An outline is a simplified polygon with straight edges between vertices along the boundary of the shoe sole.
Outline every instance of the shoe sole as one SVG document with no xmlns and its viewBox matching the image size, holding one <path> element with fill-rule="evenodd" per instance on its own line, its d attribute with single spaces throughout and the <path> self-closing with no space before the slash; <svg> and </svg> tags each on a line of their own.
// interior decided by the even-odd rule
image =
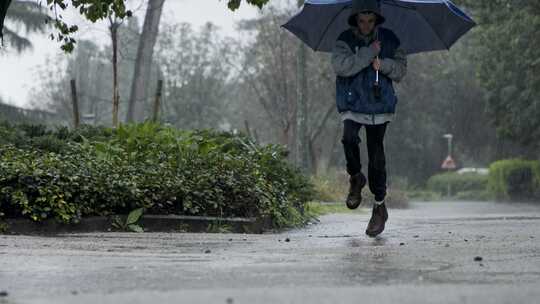
<svg viewBox="0 0 540 304">
<path fill-rule="evenodd" d="M 385 230 L 383 228 L 383 230 L 376 232 L 370 232 L 366 231 L 365 233 L 370 237 L 375 237 L 380 234 Z"/>
<path fill-rule="evenodd" d="M 365 231 L 366 235 L 370 236 L 371 237 L 375 237 L 380 234 L 385 230 L 385 224 L 380 231 L 377 231 L 371 232 L 367 230 Z M 386 223 L 387 219 L 385 219 L 384 223 Z"/>
<path fill-rule="evenodd" d="M 358 208 L 361 204 L 361 199 L 360 202 L 354 206 L 352 206 L 346 203 L 346 205 L 350 210 L 354 210 Z"/>
</svg>

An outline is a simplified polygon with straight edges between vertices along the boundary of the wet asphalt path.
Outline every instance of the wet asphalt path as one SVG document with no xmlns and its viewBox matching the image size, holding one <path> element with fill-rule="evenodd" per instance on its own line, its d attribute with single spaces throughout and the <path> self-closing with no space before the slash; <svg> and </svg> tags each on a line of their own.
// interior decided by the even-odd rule
<svg viewBox="0 0 540 304">
<path fill-rule="evenodd" d="M 112 233 L 100 234 L 76 234 L 48 237 L 0 235 L 0 291 L 7 291 L 8 295 L 0 298 L 0 304 L 15 303 L 290 303 L 540 303 L 540 205 L 464 202 L 439 202 L 435 203 L 415 203 L 409 210 L 390 210 L 386 230 L 377 238 L 369 238 L 363 233 L 369 217 L 368 208 L 357 214 L 338 214 L 323 216 L 321 222 L 303 229 L 264 235 L 221 234 Z"/>
</svg>

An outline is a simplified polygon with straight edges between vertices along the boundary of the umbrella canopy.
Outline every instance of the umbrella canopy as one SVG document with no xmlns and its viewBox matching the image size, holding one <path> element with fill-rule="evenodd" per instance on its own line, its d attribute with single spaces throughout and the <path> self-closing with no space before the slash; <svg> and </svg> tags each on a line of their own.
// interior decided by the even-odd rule
<svg viewBox="0 0 540 304">
<path fill-rule="evenodd" d="M 382 15 L 387 19 L 381 26 L 390 29 L 397 35 L 401 42 L 401 47 L 409 54 L 429 51 L 449 49 L 459 38 L 477 24 L 471 18 L 449 0 L 380 0 Z M 283 27 L 290 31 L 315 51 L 331 52 L 338 36 L 349 27 L 347 20 L 351 13 L 352 0 L 306 0 L 301 11 L 291 18 Z"/>
<path fill-rule="evenodd" d="M 7 13 L 8 8 L 11 2 L 11 0 L 4 0 L 0 5 L 0 38 L 2 38 L 3 34 L 2 35 L 4 20 Z"/>
</svg>

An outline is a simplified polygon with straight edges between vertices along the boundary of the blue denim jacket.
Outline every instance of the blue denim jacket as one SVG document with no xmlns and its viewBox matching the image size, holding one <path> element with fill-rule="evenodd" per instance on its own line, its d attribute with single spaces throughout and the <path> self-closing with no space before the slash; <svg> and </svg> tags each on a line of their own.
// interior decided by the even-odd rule
<svg viewBox="0 0 540 304">
<path fill-rule="evenodd" d="M 370 114 L 394 113 L 397 102 L 397 96 L 396 96 L 391 78 L 379 71 L 379 84 L 381 92 L 380 98 L 375 98 L 373 88 L 376 78 L 376 72 L 370 64 L 371 60 L 366 63 L 360 63 L 361 69 L 354 74 L 345 76 L 341 75 L 336 75 L 336 103 L 338 112 L 350 111 L 359 113 Z M 378 40 L 381 41 L 381 50 L 378 57 L 383 60 L 387 58 L 393 59 L 400 42 L 396 35 L 390 30 L 385 28 L 379 27 L 377 32 Z M 373 52 L 363 39 L 359 39 L 355 34 L 352 28 L 345 31 L 338 37 L 337 42 L 345 42 L 353 53 L 362 48 L 363 52 Z M 358 64 L 351 61 L 351 65 Z"/>
</svg>

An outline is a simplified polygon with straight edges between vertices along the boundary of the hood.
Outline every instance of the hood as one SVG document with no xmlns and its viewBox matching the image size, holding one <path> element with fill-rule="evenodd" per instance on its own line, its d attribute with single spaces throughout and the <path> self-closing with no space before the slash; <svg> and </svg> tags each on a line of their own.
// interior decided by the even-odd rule
<svg viewBox="0 0 540 304">
<path fill-rule="evenodd" d="M 356 16 L 358 13 L 369 12 L 374 13 L 377 17 L 376 25 L 384 23 L 385 19 L 382 15 L 379 2 L 378 0 L 353 0 L 352 4 L 351 13 L 348 19 L 348 24 L 353 27 L 357 26 L 356 20 Z"/>
</svg>

